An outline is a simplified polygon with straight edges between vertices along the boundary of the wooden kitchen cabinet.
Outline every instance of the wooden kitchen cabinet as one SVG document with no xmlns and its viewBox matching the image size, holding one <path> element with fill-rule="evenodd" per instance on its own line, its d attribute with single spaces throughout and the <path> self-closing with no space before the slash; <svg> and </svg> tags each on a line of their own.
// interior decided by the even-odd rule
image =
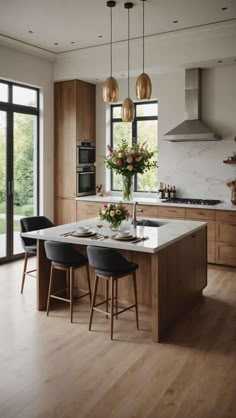
<svg viewBox="0 0 236 418">
<path fill-rule="evenodd" d="M 213 220 L 213 222 L 216 218 L 215 210 L 206 209 L 202 209 L 186 208 L 186 219 L 193 219 L 205 221 L 206 220 Z"/>
<path fill-rule="evenodd" d="M 137 209 L 143 211 L 141 212 L 137 211 L 137 217 L 147 217 L 154 218 L 159 216 L 159 208 L 158 206 L 148 205 L 139 205 L 138 204 Z M 131 215 L 132 213 L 132 207 L 131 209 Z"/>
<path fill-rule="evenodd" d="M 54 143 L 54 188 L 55 198 L 54 221 L 56 224 L 67 223 L 69 218 L 71 223 L 76 221 L 76 204 L 75 200 L 76 194 L 76 140 L 95 141 L 95 85 L 78 80 L 69 80 L 71 81 L 56 82 L 54 86 L 54 130 L 55 134 Z M 74 199 L 73 211 L 72 208 L 72 203 L 68 202 L 69 214 L 65 209 L 65 203 L 62 199 Z"/>
<path fill-rule="evenodd" d="M 76 220 L 79 221 L 86 219 L 88 219 L 93 218 L 98 216 L 98 210 L 102 205 L 102 203 L 94 202 L 82 201 L 78 201 L 77 199 L 76 204 Z"/>
<path fill-rule="evenodd" d="M 216 264 L 219 264 L 232 266 L 236 266 L 236 245 L 228 243 L 216 242 Z"/>
<path fill-rule="evenodd" d="M 224 242 L 229 243 L 236 244 L 236 223 L 230 222 L 216 222 L 216 240 L 219 242 Z"/>
<path fill-rule="evenodd" d="M 185 212 L 186 212 L 185 208 L 175 207 L 159 206 L 158 211 L 159 215 L 159 217 L 164 218 L 185 219 Z"/>
<path fill-rule="evenodd" d="M 55 200 L 55 217 L 56 221 L 55 223 L 59 225 L 61 224 L 65 224 L 75 222 L 76 218 L 76 203 L 75 199 L 71 198 L 73 199 L 59 198 L 57 197 Z"/>
</svg>

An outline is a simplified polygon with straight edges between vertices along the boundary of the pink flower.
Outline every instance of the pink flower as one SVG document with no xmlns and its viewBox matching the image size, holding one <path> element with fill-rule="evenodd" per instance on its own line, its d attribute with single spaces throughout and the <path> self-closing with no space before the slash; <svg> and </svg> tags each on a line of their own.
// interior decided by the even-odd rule
<svg viewBox="0 0 236 418">
<path fill-rule="evenodd" d="M 108 207 L 108 205 L 106 204 L 104 204 L 104 209 L 107 209 Z"/>
<path fill-rule="evenodd" d="M 111 211 L 110 212 L 110 216 L 113 217 L 115 216 L 115 211 L 113 210 Z"/>
<path fill-rule="evenodd" d="M 130 171 L 134 170 L 133 169 L 133 165 L 131 164 L 127 166 L 127 169 Z"/>
<path fill-rule="evenodd" d="M 122 214 L 121 213 L 121 212 L 118 208 L 116 211 L 117 216 L 118 215 Z"/>
<path fill-rule="evenodd" d="M 126 160 L 128 164 L 132 163 L 133 159 L 132 156 L 128 156 Z"/>
<path fill-rule="evenodd" d="M 112 152 L 112 147 L 109 145 L 107 145 L 107 150 L 110 152 Z"/>
<path fill-rule="evenodd" d="M 119 159 L 117 159 L 116 162 L 117 165 L 120 166 L 122 165 L 122 161 Z"/>
<path fill-rule="evenodd" d="M 141 161 L 143 157 L 141 156 L 137 157 L 135 159 L 136 163 L 137 162 Z"/>
</svg>

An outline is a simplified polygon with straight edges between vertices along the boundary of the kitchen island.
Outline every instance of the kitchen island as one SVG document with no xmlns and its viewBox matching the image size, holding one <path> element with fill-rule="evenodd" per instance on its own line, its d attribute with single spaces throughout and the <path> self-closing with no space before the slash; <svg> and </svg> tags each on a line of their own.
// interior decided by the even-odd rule
<svg viewBox="0 0 236 418">
<path fill-rule="evenodd" d="M 96 218 L 42 230 L 24 233 L 23 236 L 37 239 L 37 308 L 45 311 L 49 281 L 50 263 L 45 256 L 44 243 L 45 239 L 73 244 L 79 251 L 85 253 L 88 245 L 108 247 L 116 249 L 129 260 L 140 264 L 137 273 L 138 304 L 150 306 L 152 310 L 152 333 L 153 341 L 158 342 L 164 337 L 167 331 L 180 317 L 186 313 L 201 296 L 204 288 L 207 284 L 207 224 L 204 222 L 163 219 L 155 219 L 159 227 L 138 226 L 134 231 L 137 236 L 143 235 L 149 239 L 134 244 L 127 241 L 118 241 L 111 237 L 100 240 L 95 240 L 91 237 L 81 238 L 63 234 L 76 230 L 79 225 L 86 225 L 96 230 Z M 120 280 L 119 285 L 119 298 L 128 301 L 133 301 L 131 282 Z M 82 270 L 76 274 L 80 284 L 85 280 Z M 63 287 L 65 278 L 62 276 L 57 279 L 58 288 Z M 104 289 L 100 286 L 99 293 L 104 295 Z"/>
</svg>

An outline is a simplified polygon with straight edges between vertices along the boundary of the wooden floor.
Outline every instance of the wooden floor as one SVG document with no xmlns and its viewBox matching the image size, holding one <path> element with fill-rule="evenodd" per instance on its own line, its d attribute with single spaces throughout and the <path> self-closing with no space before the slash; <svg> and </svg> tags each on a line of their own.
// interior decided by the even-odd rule
<svg viewBox="0 0 236 418">
<path fill-rule="evenodd" d="M 60 307 L 54 308 L 49 318 L 44 312 L 35 311 L 35 280 L 27 277 L 23 296 L 20 292 L 22 262 L 17 262 L 0 267 L 0 336 L 0 418 L 7 418 L 166 418 L 236 418 L 236 270 L 223 268 L 209 268 L 209 284 L 204 293 L 203 302 L 197 305 L 187 317 L 173 329 L 163 344 L 156 344 L 151 341 L 150 311 L 142 309 L 140 316 L 141 331 L 136 330 L 133 311 L 126 313 L 115 322 L 115 341 L 111 342 L 109 338 L 109 323 L 105 317 L 96 312 L 92 332 L 87 332 L 89 308 L 85 301 L 76 308 L 75 317 L 76 323 L 70 325 L 68 308 Z"/>
</svg>

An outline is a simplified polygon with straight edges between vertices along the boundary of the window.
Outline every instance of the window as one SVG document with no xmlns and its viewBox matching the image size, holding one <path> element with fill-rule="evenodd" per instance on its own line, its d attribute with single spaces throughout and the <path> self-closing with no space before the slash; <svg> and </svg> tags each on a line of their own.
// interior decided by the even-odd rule
<svg viewBox="0 0 236 418">
<path fill-rule="evenodd" d="M 145 102 L 135 103 L 135 118 L 133 123 L 123 122 L 121 118 L 121 105 L 111 105 L 111 144 L 112 148 L 115 148 L 121 144 L 122 139 L 124 139 L 131 145 L 137 143 L 142 143 L 146 142 L 151 150 L 157 151 L 157 145 L 158 141 L 157 137 L 158 127 L 158 103 L 153 101 L 151 102 Z M 142 175 L 134 175 L 134 192 L 156 192 L 158 183 L 157 174 L 157 168 L 154 168 L 146 172 Z M 122 180 L 121 175 L 117 174 L 112 170 L 111 173 L 111 190 L 116 191 L 122 190 Z M 157 153 L 153 158 L 157 159 Z"/>
<path fill-rule="evenodd" d="M 16 257 L 23 252 L 20 237 L 20 217 L 38 215 L 39 200 L 38 198 L 39 182 L 38 161 L 39 157 L 38 152 L 39 124 L 39 90 L 35 88 L 1 80 L 0 83 L 0 215 L 0 262 L 10 260 Z"/>
</svg>

